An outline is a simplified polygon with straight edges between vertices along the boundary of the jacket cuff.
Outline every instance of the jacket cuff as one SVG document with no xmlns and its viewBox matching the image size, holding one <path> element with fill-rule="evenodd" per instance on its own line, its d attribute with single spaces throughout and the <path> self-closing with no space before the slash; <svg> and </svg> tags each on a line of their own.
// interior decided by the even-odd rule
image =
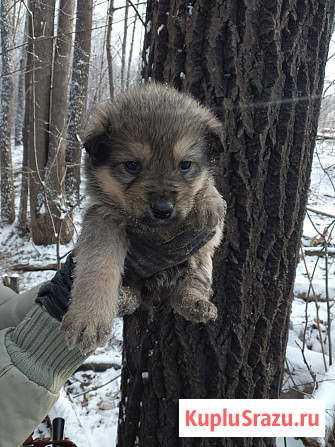
<svg viewBox="0 0 335 447">
<path fill-rule="evenodd" d="M 8 332 L 5 341 L 6 347 L 13 364 L 30 380 L 45 388 L 52 393 L 58 393 L 60 389 L 68 379 L 84 361 L 89 355 L 83 356 L 77 348 L 69 349 L 65 337 L 64 333 L 60 331 L 60 323 L 46 312 L 37 304 L 35 304 L 20 324 L 14 329 Z"/>
</svg>

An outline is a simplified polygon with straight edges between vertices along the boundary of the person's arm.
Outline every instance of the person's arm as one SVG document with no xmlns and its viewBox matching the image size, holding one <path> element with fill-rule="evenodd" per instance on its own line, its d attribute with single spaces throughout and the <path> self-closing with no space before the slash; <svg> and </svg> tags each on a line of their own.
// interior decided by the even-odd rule
<svg viewBox="0 0 335 447">
<path fill-rule="evenodd" d="M 64 333 L 60 331 L 60 321 L 63 314 L 67 311 L 72 283 L 72 271 L 73 267 L 72 256 L 69 256 L 62 272 L 58 272 L 50 282 L 35 287 L 29 291 L 19 295 L 4 286 L 0 286 L 0 345 L 0 447 L 19 447 L 42 421 L 58 398 L 59 392 L 66 381 L 83 362 L 86 358 L 76 349 L 69 349 L 65 340 Z"/>
<path fill-rule="evenodd" d="M 42 285 L 42 284 L 34 287 L 28 291 L 20 294 L 18 294 L 8 287 L 0 285 L 0 330 L 12 327 L 16 327 L 23 319 L 28 312 L 33 306 L 35 302 L 38 292 Z"/>
<path fill-rule="evenodd" d="M 22 322 L 14 329 L 5 329 L 0 332 L 0 447 L 19 447 L 45 417 L 57 399 L 61 388 L 71 374 L 82 364 L 86 357 L 82 355 L 77 349 L 69 350 L 63 332 L 59 332 L 60 323 L 41 308 L 40 304 L 34 304 Z"/>
<path fill-rule="evenodd" d="M 67 259 L 63 271 L 57 272 L 51 282 L 36 287 L 25 294 L 18 295 L 9 290 L 0 289 L 0 329 L 4 328 L 0 332 L 0 447 L 19 447 L 45 417 L 57 399 L 61 388 L 68 378 L 84 361 L 87 356 L 83 356 L 77 348 L 69 349 L 66 342 L 64 333 L 60 331 L 60 323 L 69 306 L 69 300 L 73 278 L 72 274 L 74 265 L 71 254 Z M 194 249 L 198 249 L 206 243 L 210 237 L 211 233 L 196 235 L 190 231 L 166 244 L 163 251 L 159 252 L 156 270 L 182 262 Z M 153 274 L 150 251 L 157 256 L 157 247 L 154 243 L 146 255 L 148 266 L 145 261 L 138 272 L 146 278 Z M 143 246 L 132 247 L 135 261 L 142 254 Z M 129 267 L 136 272 L 137 262 Z"/>
</svg>

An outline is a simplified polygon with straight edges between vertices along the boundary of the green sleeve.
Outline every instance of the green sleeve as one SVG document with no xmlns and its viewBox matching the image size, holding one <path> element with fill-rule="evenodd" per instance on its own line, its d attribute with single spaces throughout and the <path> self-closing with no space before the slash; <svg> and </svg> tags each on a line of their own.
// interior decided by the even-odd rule
<svg viewBox="0 0 335 447">
<path fill-rule="evenodd" d="M 86 358 L 76 349 L 68 350 L 64 335 L 60 330 L 60 323 L 43 310 L 38 304 L 34 304 L 22 322 L 16 328 L 0 330 L 0 447 L 19 447 L 45 417 L 57 399 L 61 388 L 67 379 L 83 362 Z"/>
<path fill-rule="evenodd" d="M 0 330 L 6 328 L 12 327 L 16 327 L 23 319 L 28 312 L 33 306 L 39 290 L 41 288 L 42 284 L 34 287 L 25 293 L 17 294 L 9 288 L 2 285 L 0 285 Z"/>
</svg>

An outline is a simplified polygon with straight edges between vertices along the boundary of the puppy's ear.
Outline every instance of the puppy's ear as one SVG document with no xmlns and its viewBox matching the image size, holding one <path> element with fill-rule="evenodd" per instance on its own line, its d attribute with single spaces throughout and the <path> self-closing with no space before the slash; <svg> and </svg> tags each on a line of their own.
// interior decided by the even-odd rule
<svg viewBox="0 0 335 447">
<path fill-rule="evenodd" d="M 83 146 L 89 155 L 94 161 L 103 163 L 107 160 L 110 152 L 110 146 L 107 140 L 106 135 L 95 135 L 97 136 L 90 137 L 85 140 Z"/>
<path fill-rule="evenodd" d="M 220 159 L 220 155 L 225 151 L 223 133 L 222 124 L 218 120 L 214 119 L 209 122 L 206 131 L 206 139 L 208 143 L 208 161 L 209 165 L 217 165 Z"/>
</svg>

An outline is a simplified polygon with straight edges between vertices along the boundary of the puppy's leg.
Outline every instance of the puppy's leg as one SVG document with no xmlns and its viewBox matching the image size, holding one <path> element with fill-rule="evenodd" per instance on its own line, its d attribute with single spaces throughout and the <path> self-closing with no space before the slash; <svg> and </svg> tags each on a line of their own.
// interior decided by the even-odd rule
<svg viewBox="0 0 335 447">
<path fill-rule="evenodd" d="M 224 225 L 224 220 L 226 212 L 227 204 L 214 185 L 208 185 L 201 190 L 197 194 L 193 208 L 186 219 L 186 223 L 189 223 L 194 229 L 209 228 L 215 228 L 219 233 L 220 237 L 222 237 L 222 232 Z"/>
<path fill-rule="evenodd" d="M 216 234 L 210 241 L 190 258 L 188 270 L 179 280 L 176 287 L 171 294 L 171 304 L 177 312 L 189 320 L 199 322 L 205 322 L 209 320 L 215 320 L 217 316 L 217 310 L 215 305 L 209 301 L 212 296 L 212 260 L 215 249 L 221 242 L 226 210 L 226 203 L 213 185 L 209 185 L 201 191 L 200 190 L 193 209 L 187 219 L 194 224 L 194 228 L 202 228 L 206 226 L 216 229 Z"/>
<path fill-rule="evenodd" d="M 181 315 L 188 320 L 198 322 L 206 322 L 209 320 L 215 320 L 217 316 L 217 307 L 209 301 L 212 296 L 212 258 L 215 248 L 221 240 L 221 230 L 219 227 L 217 233 L 214 238 L 190 258 L 187 273 L 180 278 L 176 286 L 171 289 L 170 299 L 173 308 Z"/>
<path fill-rule="evenodd" d="M 99 213 L 96 209 L 92 209 L 85 215 L 83 227 L 76 249 L 76 257 L 75 276 L 70 307 L 63 319 L 61 329 L 66 332 L 67 339 L 70 346 L 78 346 L 82 352 L 87 352 L 104 343 L 110 335 L 112 322 L 117 313 L 118 301 L 120 285 L 127 248 L 127 240 L 125 231 L 114 223 L 112 218 Z"/>
</svg>

